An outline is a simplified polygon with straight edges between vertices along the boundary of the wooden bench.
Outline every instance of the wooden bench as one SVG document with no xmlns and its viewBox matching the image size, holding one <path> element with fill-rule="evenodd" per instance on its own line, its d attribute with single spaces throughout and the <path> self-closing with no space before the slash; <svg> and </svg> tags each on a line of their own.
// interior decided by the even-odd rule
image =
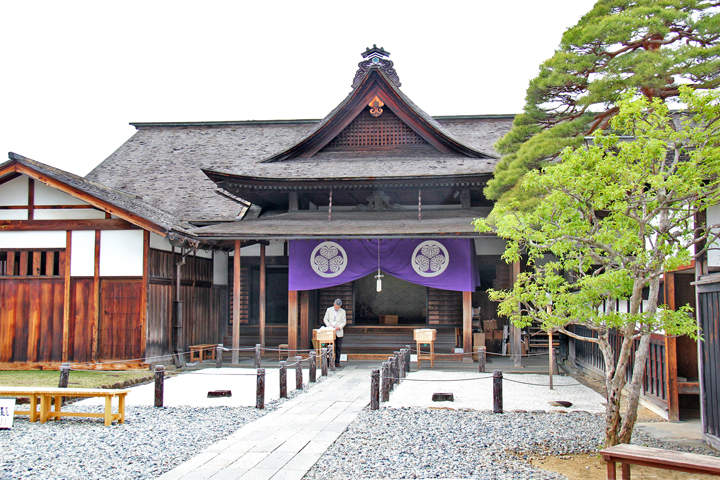
<svg viewBox="0 0 720 480">
<path fill-rule="evenodd" d="M 15 415 L 29 415 L 31 422 L 35 422 L 39 419 L 41 423 L 45 423 L 48 419 L 59 419 L 64 416 L 69 417 L 79 417 L 79 416 L 104 418 L 105 426 L 110 426 L 113 421 L 117 420 L 120 424 L 124 423 L 125 415 L 125 398 L 130 390 L 124 389 L 76 388 L 28 387 L 9 387 L 1 386 L 0 391 L 0 397 L 30 397 L 30 410 L 14 410 Z M 105 408 L 104 413 L 74 412 L 61 412 L 62 397 L 105 397 Z M 118 413 L 112 413 L 112 401 L 114 397 L 118 397 Z M 51 399 L 54 399 L 54 411 L 51 406 Z M 36 410 L 39 403 L 40 411 Z"/>
<path fill-rule="evenodd" d="M 616 480 L 615 463 L 621 463 L 622 480 L 630 480 L 630 465 L 632 464 L 669 470 L 673 470 L 699 474 L 720 475 L 720 458 L 708 456 L 640 446 L 627 444 L 621 444 L 604 449 L 599 452 L 607 463 L 607 480 Z"/>
<path fill-rule="evenodd" d="M 201 344 L 199 345 L 193 345 L 189 346 L 190 352 L 190 362 L 193 362 L 197 358 L 199 362 L 202 362 L 206 357 L 205 351 L 210 351 L 210 358 L 215 361 L 216 355 L 217 344 Z"/>
</svg>

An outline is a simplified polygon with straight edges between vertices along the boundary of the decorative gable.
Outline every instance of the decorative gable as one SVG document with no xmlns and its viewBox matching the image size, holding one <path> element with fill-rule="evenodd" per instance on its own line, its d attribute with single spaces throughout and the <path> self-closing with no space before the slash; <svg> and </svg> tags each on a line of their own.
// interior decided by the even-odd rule
<svg viewBox="0 0 720 480">
<path fill-rule="evenodd" d="M 341 132 L 319 152 L 334 151 L 359 150 L 376 150 L 407 147 L 430 146 L 428 142 L 413 130 L 388 108 L 377 108 L 383 111 L 377 115 L 372 113 L 373 108 L 368 106 Z"/>
</svg>

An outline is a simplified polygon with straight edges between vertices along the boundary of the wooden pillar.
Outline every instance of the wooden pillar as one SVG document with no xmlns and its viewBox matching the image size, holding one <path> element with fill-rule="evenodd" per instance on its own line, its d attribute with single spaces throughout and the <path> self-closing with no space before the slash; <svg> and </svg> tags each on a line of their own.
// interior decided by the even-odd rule
<svg viewBox="0 0 720 480">
<path fill-rule="evenodd" d="M 510 336 L 510 352 L 513 358 L 514 367 L 522 367 L 521 346 L 521 329 L 516 327 L 511 323 L 509 328 Z M 515 284 L 520 273 L 520 263 L 515 261 L 512 265 L 511 280 L 511 288 Z"/>
<path fill-rule="evenodd" d="M 241 244 L 240 240 L 236 240 L 234 250 L 233 277 L 233 314 L 232 343 L 232 364 L 236 365 L 239 364 L 239 357 L 240 329 L 240 305 L 241 279 L 240 275 L 241 271 Z"/>
<path fill-rule="evenodd" d="M 68 362 L 68 354 L 70 326 L 71 292 L 71 261 L 72 239 L 72 231 L 66 231 L 66 243 L 64 269 L 64 297 L 63 320 L 62 343 L 62 362 Z"/>
<path fill-rule="evenodd" d="M 298 348 L 297 342 L 298 330 L 298 291 L 292 290 L 288 290 L 288 357 L 294 357 Z"/>
<path fill-rule="evenodd" d="M 297 211 L 299 208 L 299 201 L 298 194 L 296 191 L 293 191 L 289 192 L 289 201 L 288 210 L 291 211 Z"/>
<path fill-rule="evenodd" d="M 100 290 L 99 267 L 99 263 L 101 243 L 101 230 L 95 230 L 94 261 L 93 288 L 94 300 L 93 298 L 92 325 L 91 354 L 92 361 L 100 361 L 98 349 L 99 339 L 100 305 Z"/>
<path fill-rule="evenodd" d="M 141 294 L 140 325 L 141 329 L 140 346 L 141 356 L 145 357 L 146 353 L 147 328 L 148 306 L 149 280 L 150 232 L 144 229 L 143 234 L 143 274 L 141 290 Z"/>
<path fill-rule="evenodd" d="M 34 216 L 35 202 L 34 197 L 35 183 L 34 179 L 30 178 L 28 180 L 28 220 L 34 220 Z"/>
<path fill-rule="evenodd" d="M 668 408 L 668 421 L 679 421 L 679 406 L 677 360 L 677 339 L 674 337 L 665 336 L 665 363 L 666 367 L 667 389 L 666 393 Z M 676 310 L 675 293 L 675 273 L 665 273 L 664 291 L 666 304 L 670 310 Z"/>
<path fill-rule="evenodd" d="M 309 347 L 310 332 L 309 325 L 309 291 L 300 291 L 300 340 L 299 349 L 308 349 Z"/>
<path fill-rule="evenodd" d="M 472 353 L 472 292 L 467 291 L 463 293 L 463 352 L 467 354 Z M 468 359 L 472 362 L 472 357 L 468 355 L 463 356 L 463 361 Z"/>
<path fill-rule="evenodd" d="M 259 342 L 263 348 L 266 344 L 265 339 L 266 313 L 266 246 L 264 243 L 260 245 L 260 277 L 259 281 L 260 285 L 259 298 Z"/>
</svg>

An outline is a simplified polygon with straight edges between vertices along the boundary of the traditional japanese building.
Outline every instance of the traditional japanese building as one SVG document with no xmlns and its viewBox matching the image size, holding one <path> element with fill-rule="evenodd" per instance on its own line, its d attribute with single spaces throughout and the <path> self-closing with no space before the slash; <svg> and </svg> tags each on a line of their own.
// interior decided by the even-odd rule
<svg viewBox="0 0 720 480">
<path fill-rule="evenodd" d="M 74 198 L 51 208 L 27 196 L 27 181 L 49 185 L 70 175 L 17 155 L 0 167 L 0 219 L 4 219 L 0 239 L 1 284 L 47 281 L 28 266 L 36 251 L 53 251 L 69 265 L 52 271 L 66 278 L 56 299 L 31 308 L 75 312 L 72 293 L 82 281 L 88 282 L 87 312 L 93 312 L 89 326 L 73 326 L 73 314 L 56 326 L 65 346 L 43 358 L 24 353 L 33 349 L 5 346 L 2 362 L 76 361 L 69 349 L 73 336 L 82 331 L 88 344 L 82 360 L 94 362 L 166 355 L 176 346 L 204 343 L 222 343 L 233 346 L 288 343 L 290 350 L 309 348 L 311 332 L 333 299 L 341 298 L 349 317 L 344 351 L 351 355 L 386 354 L 412 341 L 412 329 L 427 325 L 439 329 L 438 350 L 449 353 L 458 346 L 468 353 L 472 348 L 473 307 L 476 321 L 495 318 L 495 311 L 485 292 L 490 287 L 510 287 L 513 269 L 500 260 L 505 243 L 492 235 L 477 235 L 471 221 L 487 215 L 493 206 L 481 193 L 499 158 L 491 146 L 509 130 L 514 116 L 431 117 L 406 97 L 387 51 L 374 47 L 364 52 L 349 95 L 322 120 L 305 120 L 178 123 L 134 123 L 137 133 L 83 179 L 73 178 L 75 184 L 139 205 L 168 220 L 159 226 L 138 208 L 123 217 L 117 205 L 90 203 L 82 188 L 65 188 L 64 193 Z M 110 300 L 104 296 L 111 279 L 137 282 L 140 298 L 122 297 L 142 310 L 133 349 L 115 350 L 101 346 L 112 334 Z M 135 254 L 127 256 L 102 243 L 106 228 L 73 215 L 84 210 L 68 206 L 82 200 L 97 217 L 126 220 L 139 240 L 124 246 Z M 48 230 L 69 232 L 59 241 L 21 250 L 24 242 L 3 243 L 3 235 L 23 230 L 39 240 Z M 67 262 L 75 227 L 96 231 L 95 240 L 85 239 L 86 270 L 75 267 L 76 246 Z M 44 326 L 26 325 L 15 309 L 11 328 L 34 332 L 18 343 L 31 345 L 43 336 Z M 103 267 L 110 257 L 133 272 L 128 276 Z M 11 295 L 22 309 L 30 305 L 19 291 Z M 50 212 L 52 226 L 39 223 L 38 212 Z M 33 168 L 53 174 L 29 176 L 23 173 Z"/>
</svg>

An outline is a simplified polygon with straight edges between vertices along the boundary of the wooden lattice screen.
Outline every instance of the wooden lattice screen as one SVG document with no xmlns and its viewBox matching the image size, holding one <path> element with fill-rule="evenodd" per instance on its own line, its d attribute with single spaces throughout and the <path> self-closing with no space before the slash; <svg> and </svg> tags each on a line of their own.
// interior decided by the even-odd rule
<svg viewBox="0 0 720 480">
<path fill-rule="evenodd" d="M 415 132 L 389 109 L 385 108 L 383 113 L 379 117 L 375 117 L 370 114 L 370 108 L 368 107 L 359 114 L 350 124 L 331 141 L 323 150 L 371 149 L 376 148 L 429 145 L 427 141 Z"/>
</svg>

